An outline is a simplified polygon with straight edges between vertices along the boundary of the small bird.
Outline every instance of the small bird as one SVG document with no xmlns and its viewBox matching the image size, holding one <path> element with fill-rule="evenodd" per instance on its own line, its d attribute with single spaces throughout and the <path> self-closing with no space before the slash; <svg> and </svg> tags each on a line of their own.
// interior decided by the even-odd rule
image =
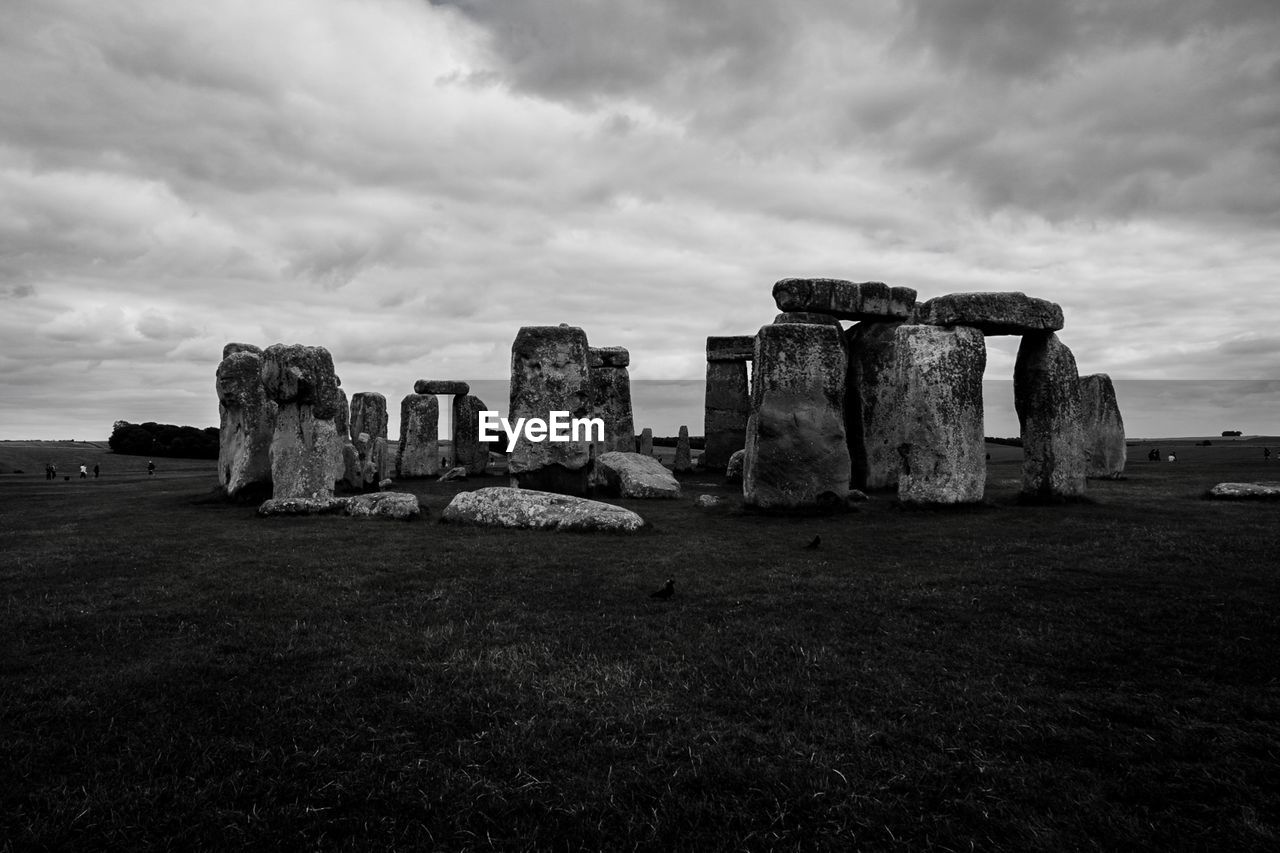
<svg viewBox="0 0 1280 853">
<path fill-rule="evenodd" d="M 819 548 L 821 543 L 821 539 L 820 535 L 815 535 L 811 542 L 804 547 L 804 549 L 809 550 L 815 550 Z"/>
<path fill-rule="evenodd" d="M 662 588 L 655 591 L 650 594 L 650 598 L 665 600 L 671 598 L 674 593 L 674 581 L 670 578 L 668 578 Z"/>
</svg>

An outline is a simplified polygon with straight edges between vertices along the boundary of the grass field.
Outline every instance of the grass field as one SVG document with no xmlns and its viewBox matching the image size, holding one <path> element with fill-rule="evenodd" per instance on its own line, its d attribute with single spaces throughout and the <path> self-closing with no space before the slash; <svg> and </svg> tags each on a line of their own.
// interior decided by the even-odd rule
<svg viewBox="0 0 1280 853">
<path fill-rule="evenodd" d="M 623 501 L 651 523 L 634 537 L 455 528 L 435 523 L 454 492 L 504 482 L 407 483 L 431 512 L 430 520 L 410 523 L 335 518 L 257 519 L 252 508 L 213 501 L 214 463 L 162 459 L 149 478 L 143 460 L 89 447 L 52 447 L 0 442 L 0 486 L 0 592 L 4 656 L 0 685 L 0 839 L 4 849 L 455 849 L 1280 850 L 1280 504 L 1204 502 L 1200 493 L 1220 480 L 1280 480 L 1280 460 L 1264 466 L 1259 443 L 1178 447 L 1178 464 L 1145 462 L 1146 446 L 1132 447 L 1127 479 L 1091 483 L 1092 503 L 1055 507 L 1018 506 L 1018 449 L 992 447 L 987 508 L 907 512 L 881 494 L 844 517 L 777 518 L 691 506 L 698 493 L 733 495 L 714 475 L 689 475 L 681 501 Z M 45 482 L 42 467 L 52 453 L 61 473 L 99 461 L 102 479 Z M 670 602 L 647 596 L 669 575 L 677 584 Z"/>
</svg>

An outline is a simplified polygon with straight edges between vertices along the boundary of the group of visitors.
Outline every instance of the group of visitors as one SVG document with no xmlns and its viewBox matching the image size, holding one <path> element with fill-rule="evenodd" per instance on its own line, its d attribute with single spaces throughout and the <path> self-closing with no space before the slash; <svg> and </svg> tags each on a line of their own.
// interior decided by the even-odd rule
<svg viewBox="0 0 1280 853">
<path fill-rule="evenodd" d="M 57 468 L 55 463 L 50 462 L 45 465 L 46 480 L 56 480 L 57 476 Z M 87 466 L 83 464 L 79 466 L 79 479 L 87 479 L 89 475 L 89 470 Z M 94 479 L 99 479 L 101 471 L 99 464 L 95 464 L 92 469 L 92 474 Z M 147 471 L 149 476 L 154 475 L 155 469 L 154 461 L 149 460 L 147 464 Z"/>
<path fill-rule="evenodd" d="M 1147 455 L 1148 461 L 1157 462 L 1161 460 L 1161 454 L 1158 448 L 1152 448 Z M 1167 458 L 1168 462 L 1172 463 L 1177 461 L 1177 454 L 1171 450 Z"/>
</svg>

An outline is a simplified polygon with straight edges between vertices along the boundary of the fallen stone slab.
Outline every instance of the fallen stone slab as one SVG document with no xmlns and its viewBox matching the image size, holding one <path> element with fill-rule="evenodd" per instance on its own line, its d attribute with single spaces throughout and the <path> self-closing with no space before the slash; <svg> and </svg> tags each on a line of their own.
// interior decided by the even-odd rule
<svg viewBox="0 0 1280 853">
<path fill-rule="evenodd" d="M 422 516 L 422 510 L 416 496 L 410 493 L 388 492 L 381 492 L 350 497 L 346 499 L 345 515 L 356 517 L 373 517 L 400 520 L 411 520 Z"/>
<path fill-rule="evenodd" d="M 723 504 L 723 497 L 707 494 L 702 494 L 697 497 L 694 502 L 695 507 L 700 508 L 712 508 Z"/>
<path fill-rule="evenodd" d="M 466 466 L 456 466 L 439 476 L 437 482 L 455 481 L 466 481 L 468 474 Z"/>
<path fill-rule="evenodd" d="M 597 470 L 607 492 L 630 498 L 678 498 L 682 487 L 669 470 L 651 455 L 625 452 L 606 452 L 597 459 Z"/>
<path fill-rule="evenodd" d="M 924 325 L 941 326 L 962 326 L 976 328 L 986 335 L 1018 335 L 1053 332 L 1063 329 L 1064 319 L 1061 307 L 1053 302 L 1029 296 L 1021 292 L 969 292 L 949 294 L 928 300 L 919 309 L 918 322 Z"/>
<path fill-rule="evenodd" d="M 1217 484 L 1206 492 L 1205 497 L 1210 499 L 1227 500 L 1280 500 L 1280 482 L 1227 482 Z"/>
<path fill-rule="evenodd" d="M 299 498 L 272 498 L 261 504 L 256 513 L 259 517 L 304 515 L 340 514 L 346 509 L 347 498 L 321 497 L 309 498 L 300 496 Z"/>
<path fill-rule="evenodd" d="M 419 379 L 414 384 L 414 390 L 415 394 L 438 395 L 467 395 L 470 391 L 469 382 L 454 380 L 435 380 Z"/>
<path fill-rule="evenodd" d="M 505 487 L 489 487 L 456 495 L 442 514 L 442 522 L 470 525 L 565 531 L 603 532 L 635 532 L 645 524 L 638 514 L 624 508 L 593 500 L 555 493 Z"/>
<path fill-rule="evenodd" d="M 905 287 L 893 287 L 881 282 L 857 282 L 827 278 L 789 278 L 778 281 L 773 288 L 773 296 L 779 311 L 826 314 L 840 319 L 863 320 L 908 319 L 915 307 L 916 290 Z"/>
<path fill-rule="evenodd" d="M 741 336 L 709 336 L 706 341 L 706 357 L 708 362 L 721 361 L 740 362 L 751 361 L 754 357 L 755 337 L 748 335 Z"/>
</svg>

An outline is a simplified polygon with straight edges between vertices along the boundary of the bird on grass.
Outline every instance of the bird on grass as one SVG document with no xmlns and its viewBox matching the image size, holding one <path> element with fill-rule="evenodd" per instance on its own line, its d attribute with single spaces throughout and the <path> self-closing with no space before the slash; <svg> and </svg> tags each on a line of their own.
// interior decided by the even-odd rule
<svg viewBox="0 0 1280 853">
<path fill-rule="evenodd" d="M 656 599 L 665 600 L 671 598 L 674 593 L 674 581 L 669 577 L 663 586 L 659 589 L 651 593 L 649 597 Z"/>
<path fill-rule="evenodd" d="M 815 535 L 813 539 L 803 549 L 810 550 L 815 550 L 819 548 L 821 543 L 821 539 L 820 535 Z"/>
</svg>

